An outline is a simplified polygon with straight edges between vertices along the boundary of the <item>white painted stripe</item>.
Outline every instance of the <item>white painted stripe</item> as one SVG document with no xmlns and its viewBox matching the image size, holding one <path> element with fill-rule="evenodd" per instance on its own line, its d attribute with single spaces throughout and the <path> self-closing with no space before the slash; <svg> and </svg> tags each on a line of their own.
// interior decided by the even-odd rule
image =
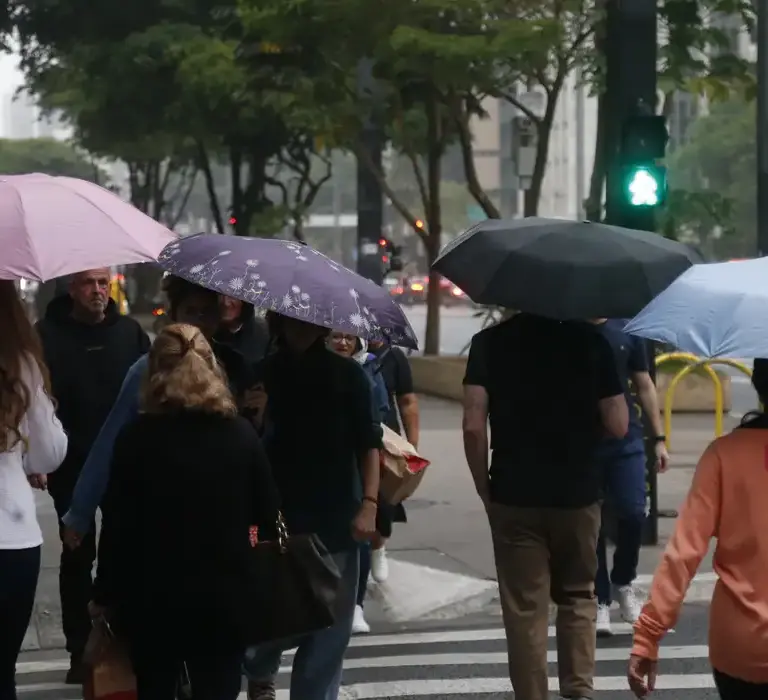
<svg viewBox="0 0 768 700">
<path fill-rule="evenodd" d="M 455 653 L 402 656 L 386 656 L 345 659 L 344 670 L 367 669 L 452 666 L 505 665 L 508 661 L 507 653 Z M 709 649 L 705 644 L 675 647 L 661 647 L 660 654 L 661 659 L 708 659 Z M 596 662 L 629 661 L 630 647 L 624 648 L 596 649 Z M 548 650 L 547 655 L 547 663 L 557 663 L 557 650 Z M 285 665 L 280 667 L 280 673 L 290 673 L 291 665 Z"/>
<path fill-rule="evenodd" d="M 405 645 L 480 641 L 501 640 L 505 639 L 505 632 L 503 628 L 487 628 L 414 633 L 404 633 L 385 635 L 358 636 L 351 638 L 350 647 L 365 647 L 395 645 Z M 614 636 L 632 635 L 633 630 L 629 623 L 613 623 L 612 628 Z M 548 626 L 548 637 L 552 638 L 556 636 L 556 626 Z"/>
<path fill-rule="evenodd" d="M 382 646 L 423 645 L 441 643 L 455 643 L 502 640 L 506 638 L 504 628 L 487 628 L 416 633 L 404 633 L 384 635 L 357 636 L 352 638 L 349 646 L 356 648 L 366 648 Z M 18 675 L 63 671 L 69 668 L 69 659 L 54 659 L 50 660 L 18 662 L 15 669 Z M 614 636 L 628 636 L 632 634 L 632 625 L 623 623 L 613 623 L 612 628 Z M 555 626 L 548 626 L 548 637 L 554 638 L 556 634 Z M 285 652 L 285 656 L 292 656 L 295 650 L 291 649 Z"/>
<path fill-rule="evenodd" d="M 716 583 L 718 579 L 717 574 L 713 571 L 705 572 L 697 573 L 692 581 L 692 584 Z M 648 587 L 652 582 L 654 574 L 642 574 L 637 576 L 633 583 L 633 585 Z"/>
<path fill-rule="evenodd" d="M 357 700 L 370 700 L 403 697 L 473 695 L 488 693 L 511 693 L 510 681 L 506 678 L 470 678 L 465 679 L 441 679 L 352 684 L 343 687 L 339 698 L 353 698 Z M 668 674 L 657 677 L 656 690 L 710 689 L 715 687 L 712 674 Z M 626 676 L 609 676 L 594 678 L 594 690 L 598 692 L 623 691 L 630 693 Z M 549 691 L 559 692 L 559 682 L 557 678 L 549 677 Z M 288 690 L 278 690 L 276 700 L 289 700 L 290 694 Z M 247 700 L 246 693 L 241 693 L 238 700 Z"/>
</svg>

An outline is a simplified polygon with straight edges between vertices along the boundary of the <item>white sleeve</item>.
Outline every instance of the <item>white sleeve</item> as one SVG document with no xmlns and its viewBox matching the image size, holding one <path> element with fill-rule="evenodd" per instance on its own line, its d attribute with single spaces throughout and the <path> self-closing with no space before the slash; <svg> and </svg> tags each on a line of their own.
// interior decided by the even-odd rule
<svg viewBox="0 0 768 700">
<path fill-rule="evenodd" d="M 24 469 L 27 474 L 48 474 L 56 470 L 64 460 L 67 451 L 68 439 L 60 422 L 56 415 L 52 401 L 45 391 L 41 375 L 36 363 L 31 361 L 25 364 L 25 376 L 30 392 L 30 404 L 21 426 L 21 432 L 26 444 L 24 459 Z"/>
</svg>

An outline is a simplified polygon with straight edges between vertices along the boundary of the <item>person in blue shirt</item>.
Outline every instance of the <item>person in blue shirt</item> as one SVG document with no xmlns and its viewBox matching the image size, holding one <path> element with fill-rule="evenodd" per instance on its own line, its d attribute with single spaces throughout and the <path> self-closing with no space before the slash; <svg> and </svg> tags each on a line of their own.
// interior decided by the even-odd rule
<svg viewBox="0 0 768 700">
<path fill-rule="evenodd" d="M 377 356 L 369 352 L 367 341 L 355 336 L 338 332 L 332 332 L 329 336 L 328 341 L 329 347 L 340 355 L 354 358 L 362 367 L 370 379 L 373 391 L 372 395 L 380 422 L 384 423 L 390 409 L 389 397 Z M 352 627 L 353 634 L 365 634 L 370 632 L 370 627 L 365 619 L 363 607 L 367 589 L 367 584 L 371 569 L 371 542 L 365 542 L 360 545 L 360 568 L 356 604 Z"/>
<path fill-rule="evenodd" d="M 596 631 L 598 636 L 611 635 L 610 607 L 614 599 L 618 602 L 622 618 L 633 625 L 639 616 L 641 605 L 635 596 L 632 584 L 636 577 L 643 530 L 647 511 L 646 474 L 646 454 L 642 416 L 646 415 L 652 428 L 657 471 L 666 471 L 668 459 L 655 386 L 649 372 L 649 362 L 644 341 L 623 331 L 626 321 L 615 319 L 598 319 L 593 322 L 611 345 L 617 370 L 622 383 L 630 411 L 629 431 L 623 439 L 604 438 L 598 449 L 597 458 L 603 471 L 606 502 L 615 516 L 615 548 L 612 568 L 609 572 L 605 531 L 602 527 L 598 543 L 598 569 L 595 586 L 598 603 Z"/>
<path fill-rule="evenodd" d="M 109 479 L 113 445 L 121 429 L 139 413 L 139 395 L 147 364 L 147 354 L 137 360 L 128 371 L 117 398 L 98 435 L 83 466 L 74 490 L 69 510 L 62 519 L 65 526 L 64 535 L 65 545 L 75 549 L 89 530 L 97 509 L 102 506 Z M 170 316 L 173 321 L 197 326 L 207 338 L 212 338 L 219 328 L 221 311 L 220 296 L 216 293 L 172 276 L 166 279 L 165 290 L 169 300 Z M 240 353 L 226 345 L 212 342 L 213 350 L 226 371 L 232 390 L 236 397 L 242 397 L 245 391 L 252 386 L 251 366 Z"/>
</svg>

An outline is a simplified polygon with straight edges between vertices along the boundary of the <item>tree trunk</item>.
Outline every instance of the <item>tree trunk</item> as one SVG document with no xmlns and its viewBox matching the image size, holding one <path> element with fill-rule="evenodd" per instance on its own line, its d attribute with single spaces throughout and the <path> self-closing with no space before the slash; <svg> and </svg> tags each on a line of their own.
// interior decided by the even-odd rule
<svg viewBox="0 0 768 700">
<path fill-rule="evenodd" d="M 606 142 L 607 114 L 605 93 L 601 92 L 598 98 L 596 133 L 594 157 L 588 197 L 585 203 L 585 213 L 588 221 L 600 222 L 603 217 L 603 195 L 607 169 L 606 152 Z"/>
<path fill-rule="evenodd" d="M 427 238 L 425 242 L 427 262 L 430 270 L 427 297 L 427 309 L 424 350 L 424 355 L 440 355 L 440 323 L 441 301 L 440 275 L 431 268 L 440 250 L 441 236 L 441 209 L 440 198 L 441 164 L 443 149 L 443 139 L 440 131 L 439 106 L 435 96 L 427 103 L 427 183 L 428 201 L 424 203 L 427 226 Z"/>
<path fill-rule="evenodd" d="M 203 174 L 206 190 L 208 196 L 210 211 L 213 218 L 217 233 L 224 234 L 224 221 L 212 171 L 210 160 L 206 147 L 201 141 L 196 141 L 197 157 L 197 165 Z"/>
<path fill-rule="evenodd" d="M 537 216 L 543 183 L 546 173 L 549 146 L 557 103 L 562 85 L 562 80 L 556 80 L 552 86 L 547 102 L 545 113 L 538 125 L 536 156 L 530 186 L 524 193 L 523 217 L 529 217 Z"/>
</svg>

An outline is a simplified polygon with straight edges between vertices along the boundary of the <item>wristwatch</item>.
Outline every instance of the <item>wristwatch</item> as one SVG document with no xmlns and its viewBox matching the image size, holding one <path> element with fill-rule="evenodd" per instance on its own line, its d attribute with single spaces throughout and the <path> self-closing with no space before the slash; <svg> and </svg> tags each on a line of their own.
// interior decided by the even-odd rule
<svg viewBox="0 0 768 700">
<path fill-rule="evenodd" d="M 653 438 L 653 439 L 656 444 L 666 442 L 666 436 L 664 435 L 658 435 Z"/>
</svg>

